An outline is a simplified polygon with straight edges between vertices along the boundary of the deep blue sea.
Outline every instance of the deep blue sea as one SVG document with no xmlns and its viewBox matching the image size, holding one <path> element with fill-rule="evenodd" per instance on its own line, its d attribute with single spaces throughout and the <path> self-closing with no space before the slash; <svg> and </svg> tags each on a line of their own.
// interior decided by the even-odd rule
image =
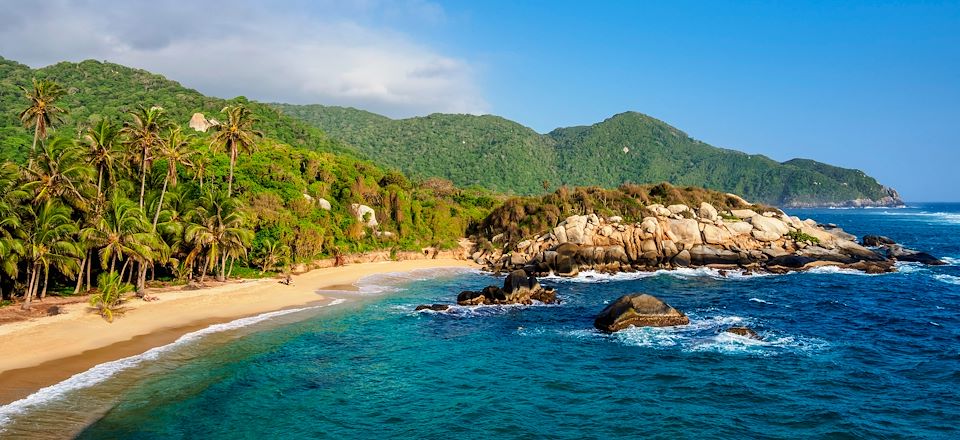
<svg viewBox="0 0 960 440">
<path fill-rule="evenodd" d="M 794 210 L 789 213 L 837 224 L 857 235 L 878 233 L 947 259 L 948 266 L 899 265 L 899 273 L 874 276 L 825 268 L 802 274 L 722 277 L 710 269 L 609 276 L 585 274 L 575 279 L 543 279 L 542 283 L 557 288 L 562 305 L 455 308 L 449 313 L 413 312 L 418 303 L 452 303 L 459 291 L 503 282 L 480 272 L 448 269 L 370 277 L 361 282 L 361 292 L 329 293 L 346 301 L 333 306 L 269 315 L 202 331 L 175 344 L 83 374 L 0 410 L 5 437 L 57 437 L 69 431 L 82 438 L 201 439 L 397 438 L 464 439 L 511 438 L 960 438 L 960 204 L 919 204 L 906 209 L 830 210 Z M 632 329 L 608 336 L 592 329 L 593 317 L 610 301 L 632 291 L 656 295 L 692 317 L 688 327 Z M 759 331 L 762 342 L 722 333 L 728 327 L 747 325 Z"/>
</svg>

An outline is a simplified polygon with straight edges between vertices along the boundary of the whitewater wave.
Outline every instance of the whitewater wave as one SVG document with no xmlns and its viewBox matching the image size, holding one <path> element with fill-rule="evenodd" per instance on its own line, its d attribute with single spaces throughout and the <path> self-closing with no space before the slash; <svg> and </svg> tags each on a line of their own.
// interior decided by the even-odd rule
<svg viewBox="0 0 960 440">
<path fill-rule="evenodd" d="M 913 217 L 917 220 L 922 220 L 945 224 L 960 224 L 960 213 L 942 212 L 928 212 L 924 211 L 920 212 L 894 212 L 884 211 L 883 214 L 891 215 L 909 218 Z"/>
<path fill-rule="evenodd" d="M 813 268 L 802 272 L 795 272 L 795 274 L 842 274 L 846 275 L 869 276 L 885 275 L 883 274 L 868 274 L 862 271 L 846 268 L 842 268 L 838 266 L 827 265 Z"/>
<path fill-rule="evenodd" d="M 623 272 L 610 274 L 593 271 L 582 271 L 575 277 L 561 277 L 552 274 L 538 279 L 557 282 L 586 283 L 605 283 L 636 280 L 660 276 L 669 276 L 682 279 L 706 277 L 721 280 L 742 280 L 760 277 L 777 276 L 775 274 L 759 272 L 744 274 L 743 270 L 736 269 L 724 271 L 720 269 L 704 267 L 691 268 L 661 269 L 654 271 Z"/>
<path fill-rule="evenodd" d="M 580 329 L 565 332 L 565 335 L 579 339 L 612 340 L 624 345 L 638 347 L 660 349 L 678 349 L 688 352 L 746 353 L 764 356 L 775 355 L 782 352 L 804 352 L 821 350 L 830 345 L 825 341 L 814 338 L 808 338 L 779 334 L 772 331 L 759 332 L 761 339 L 754 339 L 725 332 L 731 327 L 750 325 L 750 320 L 739 316 L 713 316 L 703 318 L 691 317 L 690 325 L 670 327 L 631 327 L 612 334 L 607 334 L 594 329 Z"/>
<path fill-rule="evenodd" d="M 952 275 L 944 274 L 938 274 L 933 276 L 933 278 L 939 281 L 949 284 L 956 285 L 960 285 L 960 277 Z"/>
<path fill-rule="evenodd" d="M 141 354 L 99 364 L 88 370 L 74 375 L 59 383 L 43 388 L 24 398 L 0 407 L 0 432 L 4 432 L 4 427 L 14 416 L 22 414 L 32 408 L 60 399 L 67 393 L 96 385 L 112 377 L 122 371 L 136 367 L 146 361 L 155 360 L 165 353 L 199 340 L 208 335 L 233 330 L 263 322 L 273 318 L 298 312 L 332 306 L 343 303 L 346 299 L 335 299 L 328 304 L 276 311 L 239 319 L 225 323 L 215 324 L 200 330 L 184 334 L 174 342 L 158 347 L 152 348 Z"/>
<path fill-rule="evenodd" d="M 949 265 L 954 266 L 960 266 L 960 258 L 950 257 L 943 257 L 940 259 Z"/>
<path fill-rule="evenodd" d="M 406 313 L 413 315 L 428 314 L 426 315 L 435 314 L 445 315 L 462 318 L 498 315 L 514 310 L 519 310 L 531 308 L 548 307 L 559 307 L 561 304 L 547 304 L 536 301 L 532 304 L 477 305 L 471 306 L 464 306 L 451 304 L 447 310 L 443 311 L 436 311 L 428 309 L 416 311 L 414 305 L 398 306 L 397 309 L 402 310 Z"/>
<path fill-rule="evenodd" d="M 775 304 L 769 301 L 754 297 L 750 298 L 749 297 L 749 301 L 758 303 L 770 305 L 774 305 Z"/>
</svg>

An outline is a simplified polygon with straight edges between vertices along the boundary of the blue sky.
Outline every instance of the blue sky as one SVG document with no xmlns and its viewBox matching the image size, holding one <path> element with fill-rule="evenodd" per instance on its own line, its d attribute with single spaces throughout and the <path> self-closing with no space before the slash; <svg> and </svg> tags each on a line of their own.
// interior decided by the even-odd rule
<svg viewBox="0 0 960 440">
<path fill-rule="evenodd" d="M 208 94 L 226 97 L 244 95 L 258 100 L 355 106 L 399 118 L 438 112 L 494 113 L 546 132 L 560 126 L 591 124 L 630 109 L 657 117 L 712 145 L 766 155 L 777 160 L 804 157 L 862 170 L 897 189 L 910 201 L 960 201 L 960 150 L 960 2 L 692 2 L 432 1 L 420 0 L 281 0 L 277 3 L 252 0 L 165 1 L 51 0 L 39 3 L 21 2 L 6 5 L 0 16 L 0 55 L 37 67 L 64 60 L 103 59 L 159 72 Z"/>
</svg>

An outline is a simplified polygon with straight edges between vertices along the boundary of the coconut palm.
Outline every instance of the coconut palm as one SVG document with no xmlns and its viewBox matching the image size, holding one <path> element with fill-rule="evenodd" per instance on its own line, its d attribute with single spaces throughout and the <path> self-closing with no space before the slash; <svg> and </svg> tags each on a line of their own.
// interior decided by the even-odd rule
<svg viewBox="0 0 960 440">
<path fill-rule="evenodd" d="M 289 252 L 289 247 L 281 243 L 280 241 L 268 238 L 264 240 L 258 261 L 261 267 L 261 274 L 265 272 L 273 270 L 278 264 L 282 263 L 288 258 Z"/>
<path fill-rule="evenodd" d="M 62 138 L 56 138 L 52 142 L 42 145 L 40 153 L 36 158 L 25 170 L 27 182 L 23 185 L 23 189 L 31 193 L 34 203 L 40 203 L 52 199 L 63 199 L 76 209 L 85 210 L 89 195 L 91 191 L 90 186 L 93 170 L 82 158 L 82 151 L 78 148 L 73 140 Z"/>
<path fill-rule="evenodd" d="M 132 120 L 125 123 L 120 132 L 125 136 L 126 144 L 133 159 L 140 168 L 140 183 L 139 208 L 144 209 L 144 196 L 146 184 L 146 176 L 152 161 L 152 155 L 162 144 L 162 132 L 171 126 L 162 107 L 156 106 L 148 108 L 140 106 L 137 111 L 131 112 Z"/>
<path fill-rule="evenodd" d="M 158 156 L 162 160 L 166 161 L 168 168 L 164 180 L 159 200 L 153 220 L 151 232 L 155 232 L 168 186 L 176 187 L 178 182 L 178 167 L 192 168 L 193 164 L 191 158 L 196 152 L 191 146 L 189 137 L 183 134 L 180 128 L 178 127 L 170 131 L 168 136 L 161 145 Z"/>
<path fill-rule="evenodd" d="M 130 260 L 146 261 L 152 258 L 152 250 L 150 246 L 154 241 L 153 235 L 148 232 L 149 224 L 141 209 L 121 194 L 116 194 L 109 202 L 98 225 L 92 228 L 85 229 L 81 235 L 99 249 L 98 253 L 102 267 L 109 268 L 110 273 L 116 270 L 116 262 L 124 260 L 124 267 L 120 273 L 122 274 Z"/>
<path fill-rule="evenodd" d="M 125 295 L 133 290 L 133 286 L 122 281 L 122 277 L 117 272 L 106 272 L 100 274 L 98 278 L 98 292 L 90 297 L 89 301 L 90 305 L 97 308 L 100 315 L 104 317 L 108 322 L 112 322 L 114 317 L 119 311 L 118 306 L 122 301 Z"/>
<path fill-rule="evenodd" d="M 46 139 L 48 130 L 61 121 L 61 116 L 67 111 L 57 106 L 56 102 L 65 92 L 57 83 L 49 80 L 38 80 L 34 78 L 31 88 L 20 87 L 31 104 L 18 115 L 24 127 L 34 127 L 34 137 L 31 152 L 31 158 L 36 152 L 36 147 L 39 139 Z"/>
<path fill-rule="evenodd" d="M 222 111 L 227 117 L 227 122 L 214 126 L 214 133 L 211 140 L 211 147 L 216 151 L 223 151 L 229 153 L 230 161 L 227 196 L 232 196 L 232 184 L 235 164 L 239 152 L 252 154 L 255 148 L 257 139 L 263 137 L 263 133 L 254 129 L 253 125 L 258 122 L 249 109 L 242 105 L 224 107 Z"/>
<path fill-rule="evenodd" d="M 19 180 L 20 172 L 18 167 L 9 161 L 0 165 L 0 277 L 4 274 L 12 278 L 17 277 L 19 258 L 24 254 L 23 239 L 23 232 L 19 209 L 21 201 L 27 198 L 28 194 L 19 187 Z"/>
<path fill-rule="evenodd" d="M 102 187 L 105 177 L 109 185 L 115 181 L 115 170 L 123 161 L 119 161 L 121 154 L 116 145 L 119 139 L 119 130 L 106 119 L 102 119 L 85 131 L 82 141 L 86 148 L 87 161 L 97 170 L 97 194 L 99 198 L 102 194 Z"/>
<path fill-rule="evenodd" d="M 188 263 L 192 262 L 202 254 L 204 259 L 201 265 L 201 281 L 208 270 L 217 268 L 217 281 L 223 281 L 226 277 L 226 266 L 227 258 L 237 258 L 246 254 L 247 245 L 252 238 L 253 232 L 243 227 L 244 217 L 239 210 L 235 201 L 221 193 L 206 192 L 201 198 L 200 204 L 192 215 L 192 222 L 186 226 L 184 238 L 193 247 L 187 258 Z"/>
<path fill-rule="evenodd" d="M 54 200 L 47 200 L 39 205 L 27 205 L 26 209 L 31 218 L 27 228 L 28 234 L 24 244 L 28 273 L 28 284 L 25 302 L 23 308 L 29 310 L 33 297 L 37 295 L 41 280 L 42 271 L 43 290 L 39 292 L 40 299 L 44 297 L 48 289 L 49 271 L 52 266 L 68 277 L 76 270 L 80 252 L 76 243 L 72 238 L 77 232 L 77 227 L 70 217 L 70 209 Z"/>
</svg>

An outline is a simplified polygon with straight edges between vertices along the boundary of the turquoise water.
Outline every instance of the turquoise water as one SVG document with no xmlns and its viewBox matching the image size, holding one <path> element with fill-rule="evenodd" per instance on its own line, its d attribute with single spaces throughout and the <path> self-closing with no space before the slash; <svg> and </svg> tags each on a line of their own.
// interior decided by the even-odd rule
<svg viewBox="0 0 960 440">
<path fill-rule="evenodd" d="M 556 438 L 560 439 L 626 437 L 649 438 L 959 438 L 960 409 L 960 205 L 925 205 L 905 210 L 799 211 L 795 214 L 837 224 L 856 234 L 883 233 L 911 246 L 951 258 L 944 267 L 900 266 L 900 273 L 871 276 L 828 269 L 800 274 L 722 278 L 710 270 L 616 276 L 584 275 L 574 280 L 546 279 L 541 282 L 556 287 L 564 303 L 554 306 L 455 308 L 449 313 L 413 312 L 418 303 L 451 302 L 459 291 L 501 282 L 476 272 L 449 270 L 422 271 L 410 276 L 382 276 L 365 279 L 363 294 L 341 293 L 348 301 L 337 306 L 285 315 L 289 322 L 270 322 L 218 333 L 111 376 L 91 388 L 78 388 L 19 410 L 8 419 L 8 434 L 32 432 L 24 419 L 91 421 L 79 438 Z M 608 336 L 592 330 L 593 316 L 618 295 L 639 291 L 654 294 L 692 317 L 687 328 L 635 329 Z M 754 327 L 765 339 L 761 343 L 721 332 L 734 324 Z"/>
</svg>

